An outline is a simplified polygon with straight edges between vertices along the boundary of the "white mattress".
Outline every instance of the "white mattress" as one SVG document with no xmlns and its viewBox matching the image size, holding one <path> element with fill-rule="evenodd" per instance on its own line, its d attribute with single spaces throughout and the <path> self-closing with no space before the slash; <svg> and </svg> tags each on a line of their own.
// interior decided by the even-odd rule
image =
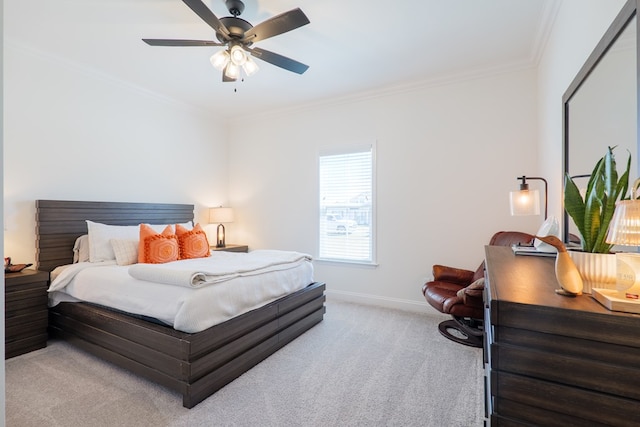
<svg viewBox="0 0 640 427">
<path fill-rule="evenodd" d="M 172 326 L 177 330 L 191 333 L 198 332 L 264 305 L 283 296 L 301 289 L 313 282 L 313 264 L 308 260 L 292 264 L 289 268 L 267 271 L 258 275 L 246 275 L 199 288 L 156 283 L 135 279 L 128 272 L 129 266 L 117 266 L 114 261 L 95 263 L 79 263 L 57 268 L 52 274 L 53 279 L 49 292 L 49 305 L 54 306 L 61 302 L 69 301 L 73 302 L 84 301 L 102 305 L 130 313 L 152 317 Z M 242 254 L 227 254 L 218 258 L 223 259 L 228 256 L 241 256 Z"/>
</svg>

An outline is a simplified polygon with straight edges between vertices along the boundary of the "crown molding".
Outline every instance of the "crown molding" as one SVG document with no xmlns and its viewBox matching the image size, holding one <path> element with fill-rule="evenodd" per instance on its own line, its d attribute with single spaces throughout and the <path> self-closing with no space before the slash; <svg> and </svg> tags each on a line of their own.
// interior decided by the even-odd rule
<svg viewBox="0 0 640 427">
<path fill-rule="evenodd" d="M 548 0 L 545 4 L 542 12 L 537 31 L 535 36 L 530 60 L 533 65 L 538 66 L 540 62 L 547 45 L 549 38 L 551 34 L 563 0 Z"/>
</svg>

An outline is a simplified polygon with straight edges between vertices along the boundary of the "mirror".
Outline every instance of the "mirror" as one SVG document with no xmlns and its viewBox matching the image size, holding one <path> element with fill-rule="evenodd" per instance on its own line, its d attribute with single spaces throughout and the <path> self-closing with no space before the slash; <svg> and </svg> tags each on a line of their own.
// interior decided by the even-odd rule
<svg viewBox="0 0 640 427">
<path fill-rule="evenodd" d="M 638 141 L 637 129 L 638 125 L 638 98 L 637 35 L 636 0 L 629 0 L 618 15 L 563 96 L 564 115 L 563 119 L 564 151 L 564 161 L 563 180 L 566 172 L 571 176 L 587 175 L 587 177 L 573 179 L 579 188 L 586 188 L 588 177 L 597 162 L 605 153 L 608 146 L 616 147 L 614 151 L 619 171 L 623 169 L 630 153 L 632 159 L 631 172 L 632 181 L 639 176 Z M 564 242 L 567 243 L 571 234 L 579 236 L 577 229 L 565 211 L 563 225 Z"/>
</svg>

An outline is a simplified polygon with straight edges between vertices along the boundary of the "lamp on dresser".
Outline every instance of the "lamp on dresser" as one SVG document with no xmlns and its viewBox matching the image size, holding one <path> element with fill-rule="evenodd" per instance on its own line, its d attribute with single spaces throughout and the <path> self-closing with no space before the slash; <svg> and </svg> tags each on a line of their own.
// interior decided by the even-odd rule
<svg viewBox="0 0 640 427">
<path fill-rule="evenodd" d="M 216 236 L 216 247 L 221 248 L 225 248 L 225 228 L 223 223 L 230 223 L 234 221 L 234 213 L 232 208 L 219 206 L 221 207 L 210 208 L 209 213 L 209 223 L 218 224 Z"/>
<path fill-rule="evenodd" d="M 592 288 L 592 296 L 603 305 L 611 310 L 640 313 L 640 253 L 624 252 L 617 252 L 616 257 L 616 289 L 608 289 Z M 634 182 L 631 193 L 632 199 L 617 201 L 612 220 L 607 234 L 606 243 L 627 246 L 640 246 L 640 200 L 634 198 L 640 185 L 640 178 Z"/>
<path fill-rule="evenodd" d="M 530 190 L 527 180 L 541 180 L 544 184 L 544 220 L 537 232 L 535 236 L 554 236 L 558 234 L 559 230 L 559 224 L 557 220 L 554 216 L 548 217 L 548 184 L 545 178 L 539 177 L 529 177 L 524 175 L 516 178 L 521 181 L 519 190 L 510 192 L 510 212 L 512 216 L 529 215 L 540 215 L 540 196 L 538 190 Z M 541 252 L 556 252 L 555 248 L 547 244 L 536 238 L 533 243 L 534 248 Z"/>
<path fill-rule="evenodd" d="M 540 215 L 540 198 L 538 190 L 530 190 L 529 185 L 525 180 L 540 180 L 544 182 L 545 191 L 544 198 L 544 218 L 547 219 L 547 180 L 541 177 L 528 177 L 524 175 L 516 178 L 522 181 L 519 190 L 510 192 L 510 201 L 511 215 Z"/>
</svg>

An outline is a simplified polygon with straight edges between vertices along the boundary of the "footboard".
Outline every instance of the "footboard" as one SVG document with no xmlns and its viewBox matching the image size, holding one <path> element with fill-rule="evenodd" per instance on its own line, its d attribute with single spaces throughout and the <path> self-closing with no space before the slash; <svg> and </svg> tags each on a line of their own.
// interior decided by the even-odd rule
<svg viewBox="0 0 640 427">
<path fill-rule="evenodd" d="M 50 309 L 50 335 L 61 337 L 102 358 L 162 385 L 177 391 L 183 395 L 183 406 L 191 408 L 321 321 L 325 312 L 325 283 L 316 282 L 299 291 L 279 299 L 262 307 L 200 332 L 191 334 L 178 331 L 172 328 L 85 303 L 62 303 Z"/>
</svg>

